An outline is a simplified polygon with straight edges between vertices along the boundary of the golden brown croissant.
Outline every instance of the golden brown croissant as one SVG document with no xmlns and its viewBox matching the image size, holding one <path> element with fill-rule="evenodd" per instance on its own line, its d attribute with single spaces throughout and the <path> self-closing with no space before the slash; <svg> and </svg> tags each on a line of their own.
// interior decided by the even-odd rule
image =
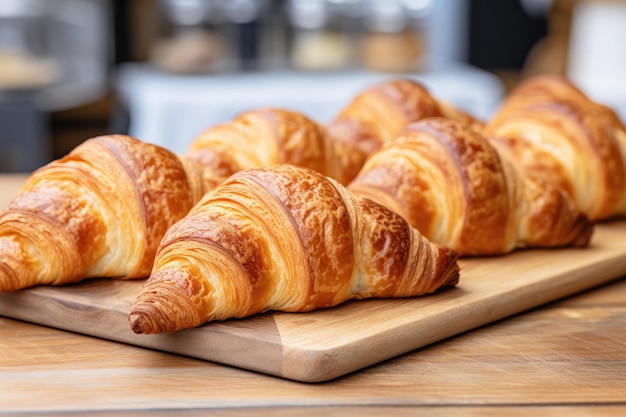
<svg viewBox="0 0 626 417">
<path fill-rule="evenodd" d="M 274 108 L 265 108 L 244 112 L 230 122 L 211 127 L 200 134 L 191 144 L 186 155 L 206 169 L 206 177 L 211 179 L 214 187 L 235 173 L 247 169 L 267 167 L 279 164 L 290 164 L 310 168 L 333 178 L 343 183 L 347 181 L 343 177 L 344 167 L 352 164 L 350 154 L 343 149 L 341 144 L 336 145 L 330 141 L 325 128 L 306 116 L 298 112 Z"/>
<path fill-rule="evenodd" d="M 239 172 L 210 192 L 186 216 L 169 230 L 162 242 L 156 258 L 154 271 L 139 294 L 129 315 L 131 328 L 137 333 L 161 333 L 200 325 L 208 321 L 247 316 L 269 310 L 301 312 L 334 306 L 351 298 L 385 297 L 409 297 L 432 292 L 443 286 L 454 286 L 458 280 L 457 253 L 429 242 L 398 215 L 373 202 L 355 197 L 337 182 L 310 169 L 288 165 L 277 166 Z"/>
<path fill-rule="evenodd" d="M 410 123 L 429 117 L 445 117 L 464 122 L 480 128 L 482 124 L 473 117 L 449 104 L 438 100 L 432 96 L 426 88 L 418 82 L 408 79 L 395 79 L 391 81 L 372 86 L 356 96 L 337 116 L 328 126 L 328 131 L 334 141 L 338 142 L 351 149 L 350 154 L 353 160 L 351 164 L 346 169 L 345 177 L 350 181 L 355 177 L 367 157 L 396 135 Z"/>
<path fill-rule="evenodd" d="M 66 156 L 33 172 L 17 196 L 0 215 L 0 291 L 10 291 L 41 284 L 60 284 L 78 281 L 88 277 L 109 277 L 132 278 L 149 276 L 157 247 L 167 228 L 186 214 L 205 192 L 201 168 L 162 148 L 123 135 L 99 136 L 85 141 Z"/>
<path fill-rule="evenodd" d="M 592 101 L 566 79 L 558 76 L 537 76 L 524 82 L 513 90 L 485 128 L 484 133 L 504 152 L 509 153 L 511 158 L 528 174 L 540 177 L 564 189 L 587 216 L 593 221 L 626 214 L 626 129 L 613 110 Z"/>
<path fill-rule="evenodd" d="M 442 118 L 430 118 L 410 125 L 399 135 L 370 157 L 356 179 L 348 187 L 350 191 L 386 206 L 404 217 L 428 239 L 456 250 L 462 256 L 506 253 L 520 247 L 539 246 L 588 245 L 593 225 L 578 211 L 568 197 L 557 188 L 539 180 L 523 176 L 507 158 L 502 156 L 478 132 L 462 123 Z"/>
</svg>

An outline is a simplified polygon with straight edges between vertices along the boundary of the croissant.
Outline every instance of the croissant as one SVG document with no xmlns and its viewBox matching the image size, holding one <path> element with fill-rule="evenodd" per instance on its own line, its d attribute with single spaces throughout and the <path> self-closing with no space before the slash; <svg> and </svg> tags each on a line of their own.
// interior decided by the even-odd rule
<svg viewBox="0 0 626 417">
<path fill-rule="evenodd" d="M 450 104 L 435 99 L 424 86 L 414 80 L 406 79 L 395 79 L 371 87 L 358 94 L 331 122 L 328 126 L 328 132 L 335 142 L 343 143 L 346 147 L 350 148 L 353 161 L 346 169 L 345 177 L 350 181 L 355 177 L 369 155 L 394 137 L 409 123 L 429 117 L 443 117 L 464 122 L 478 129 L 482 128 L 482 123 L 468 114 Z"/>
<path fill-rule="evenodd" d="M 167 228 L 186 214 L 205 192 L 206 186 L 202 181 L 202 170 L 194 164 L 162 148 L 123 135 L 99 136 L 85 141 L 66 156 L 33 172 L 13 201 L 0 215 L 0 291 L 10 291 L 41 284 L 57 285 L 81 280 L 88 277 L 112 277 L 129 278 L 146 277 L 150 273 L 158 245 Z"/>
<path fill-rule="evenodd" d="M 594 221 L 626 214 L 626 128 L 613 110 L 590 99 L 564 77 L 546 75 L 528 79 L 513 90 L 484 129 L 484 134 L 504 152 L 509 153 L 512 158 L 527 174 L 540 177 L 562 188 L 574 201 L 580 210 Z"/>
<path fill-rule="evenodd" d="M 430 118 L 411 124 L 399 135 L 371 156 L 355 180 L 347 186 L 351 192 L 379 203 L 398 213 L 430 240 L 456 250 L 460 256 L 504 254 L 521 247 L 584 246 L 588 244 L 593 228 L 591 222 L 577 210 L 572 201 L 558 188 L 538 179 L 522 175 L 508 158 L 502 155 L 481 135 L 473 129 L 459 122 L 442 118 Z"/>
<path fill-rule="evenodd" d="M 290 164 L 310 168 L 333 178 L 342 183 L 347 182 L 343 174 L 352 163 L 351 155 L 342 144 L 332 142 L 328 136 L 325 128 L 303 114 L 293 111 L 275 108 L 263 108 L 242 113 L 230 122 L 214 126 L 206 130 L 193 140 L 187 151 L 186 156 L 205 168 L 205 174 L 214 188 L 234 173 L 248 169 L 266 167 L 278 164 Z"/>
<path fill-rule="evenodd" d="M 456 252 L 428 241 L 398 215 L 375 203 L 355 196 L 337 182 L 311 169 L 289 165 L 278 165 L 273 167 L 241 171 L 208 193 L 190 212 L 167 232 L 158 251 L 153 272 L 138 295 L 129 314 L 130 326 L 134 332 L 149 334 L 167 332 L 200 325 L 208 321 L 247 316 L 269 310 L 291 312 L 302 312 L 334 306 L 349 299 L 375 297 L 407 297 L 430 293 L 441 287 L 457 285 L 459 274 Z"/>
</svg>

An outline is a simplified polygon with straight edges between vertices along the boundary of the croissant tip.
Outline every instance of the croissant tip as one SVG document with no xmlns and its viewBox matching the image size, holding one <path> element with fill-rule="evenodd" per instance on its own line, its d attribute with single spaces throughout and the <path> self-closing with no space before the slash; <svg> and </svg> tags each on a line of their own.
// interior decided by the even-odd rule
<svg viewBox="0 0 626 417">
<path fill-rule="evenodd" d="M 171 332 L 179 329 L 173 321 L 165 319 L 158 313 L 156 319 L 153 318 L 154 313 L 132 310 L 128 317 L 131 330 L 136 334 L 143 334 L 147 335 Z M 140 307 L 139 310 L 143 310 Z"/>
<path fill-rule="evenodd" d="M 459 253 L 455 250 L 451 248 L 443 246 L 440 246 L 440 250 L 442 251 L 442 259 L 446 261 L 443 263 L 442 272 L 443 282 L 441 286 L 444 287 L 452 287 L 457 285 L 459 281 L 460 277 L 460 267 L 458 263 Z"/>
<path fill-rule="evenodd" d="M 204 322 L 203 317 L 188 290 L 190 276 L 175 270 L 168 270 L 164 269 L 154 273 L 144 286 L 142 290 L 138 295 L 129 313 L 128 318 L 131 330 L 137 334 L 155 334 L 166 333 L 198 326 Z"/>
<path fill-rule="evenodd" d="M 0 293 L 7 292 L 12 292 L 33 286 L 37 284 L 35 279 L 36 273 L 24 267 L 28 265 L 24 257 L 25 251 L 17 243 L 0 236 L 0 258 L 2 258 L 2 262 L 0 262 Z"/>
<path fill-rule="evenodd" d="M 578 235 L 578 237 L 574 240 L 573 245 L 577 247 L 585 247 L 589 245 L 593 234 L 594 228 L 594 223 L 587 218 L 584 214 L 579 222 L 582 223 L 581 231 Z"/>
<path fill-rule="evenodd" d="M 129 321 L 131 329 L 134 333 L 139 334 L 153 334 L 154 332 L 148 321 L 146 320 L 145 316 L 139 313 L 131 313 L 129 316 Z"/>
<path fill-rule="evenodd" d="M 448 270 L 447 277 L 443 285 L 445 287 L 452 287 L 456 286 L 459 282 L 460 278 L 460 267 L 457 261 L 457 257 L 453 262 L 451 262 Z"/>
</svg>

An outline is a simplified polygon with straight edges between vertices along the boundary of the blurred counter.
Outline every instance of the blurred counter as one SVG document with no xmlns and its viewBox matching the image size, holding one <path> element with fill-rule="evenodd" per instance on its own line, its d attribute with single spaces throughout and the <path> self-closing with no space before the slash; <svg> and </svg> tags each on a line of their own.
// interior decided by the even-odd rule
<svg viewBox="0 0 626 417">
<path fill-rule="evenodd" d="M 461 64 L 440 71 L 409 74 L 381 73 L 366 71 L 329 72 L 321 73 L 289 71 L 245 72 L 211 75 L 175 75 L 162 72 L 147 64 L 125 64 L 120 67 L 117 76 L 116 90 L 122 104 L 129 116 L 129 134 L 141 140 L 157 144 L 176 152 L 184 152 L 193 138 L 203 130 L 215 124 L 228 121 L 241 112 L 259 107 L 280 107 L 301 112 L 321 123 L 329 122 L 354 96 L 368 86 L 397 77 L 408 77 L 421 82 L 439 99 L 452 103 L 479 118 L 487 118 L 499 103 L 504 93 L 504 88 L 499 78 L 492 74 L 470 66 Z"/>
</svg>

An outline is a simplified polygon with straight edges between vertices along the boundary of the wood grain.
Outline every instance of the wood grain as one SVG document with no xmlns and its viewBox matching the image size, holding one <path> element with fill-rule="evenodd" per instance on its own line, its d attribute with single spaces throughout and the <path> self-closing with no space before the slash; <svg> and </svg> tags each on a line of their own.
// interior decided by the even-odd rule
<svg viewBox="0 0 626 417">
<path fill-rule="evenodd" d="M 67 415 L 73 412 L 83 415 L 200 415 L 250 415 L 257 412 L 272 415 L 379 415 L 404 415 L 413 414 L 474 416 L 479 415 L 583 415 L 618 416 L 626 411 L 626 332 L 622 331 L 626 318 L 626 280 L 621 280 L 587 293 L 492 324 L 325 383 L 304 384 L 202 361 L 0 318 L 0 402 L 3 412 L 40 413 L 47 415 Z"/>
<path fill-rule="evenodd" d="M 401 417 L 411 417 L 422 415 L 426 415 L 434 417 L 444 416 L 475 417 L 530 417 L 534 416 L 551 417 L 560 417 L 564 416 L 573 417 L 623 417 L 625 411 L 623 407 L 617 406 L 548 406 L 536 407 L 504 406 L 492 407 L 400 406 L 380 406 L 376 407 L 366 406 L 319 406 L 297 407 L 256 407 L 250 408 L 210 410 L 210 415 L 216 417 L 243 417 L 265 415 L 270 415 L 274 417 L 329 417 L 336 416 L 347 417 L 351 416 L 366 417 L 374 416 Z M 80 415 L 86 417 L 90 416 L 105 417 L 128 417 L 155 416 L 154 411 L 135 410 L 131 411 L 116 410 L 111 412 L 94 411 L 90 412 L 81 411 Z M 165 410 L 158 413 L 158 417 L 181 416 L 207 416 L 207 410 Z M 52 413 L 37 414 L 44 417 L 67 417 L 65 413 Z"/>
<path fill-rule="evenodd" d="M 100 279 L 58 287 L 39 287 L 0 295 L 0 315 L 107 339 L 230 365 L 299 381 L 311 382 L 326 381 L 455 335 L 620 277 L 626 272 L 626 221 L 598 225 L 591 247 L 585 249 L 529 250 L 498 257 L 463 259 L 461 263 L 461 282 L 459 287 L 428 296 L 401 300 L 376 300 L 352 301 L 335 308 L 302 314 L 269 313 L 246 319 L 212 323 L 193 329 L 162 335 L 136 335 L 129 330 L 127 315 L 133 300 L 143 282 Z"/>
</svg>

